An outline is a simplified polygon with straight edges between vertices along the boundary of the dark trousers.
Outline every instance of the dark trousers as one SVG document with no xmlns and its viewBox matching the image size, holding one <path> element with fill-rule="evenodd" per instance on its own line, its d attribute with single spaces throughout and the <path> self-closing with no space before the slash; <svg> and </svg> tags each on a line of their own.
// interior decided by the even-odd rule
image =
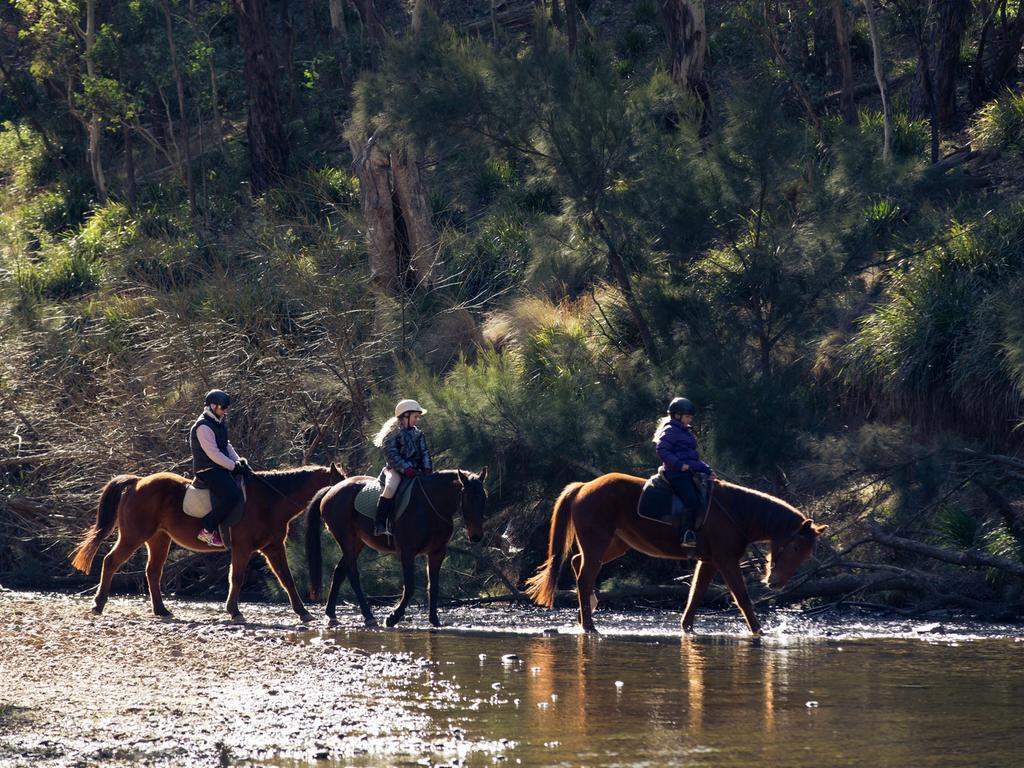
<svg viewBox="0 0 1024 768">
<path fill-rule="evenodd" d="M 682 500 L 684 507 L 683 522 L 682 520 L 683 530 L 692 530 L 696 523 L 697 508 L 699 503 L 699 494 L 695 485 L 692 472 L 687 472 L 675 477 L 669 478 L 669 482 L 675 494 Z"/>
<path fill-rule="evenodd" d="M 210 531 L 215 531 L 242 499 L 242 494 L 231 473 L 225 469 L 218 467 L 201 471 L 197 475 L 208 485 L 211 495 L 212 509 L 202 520 L 203 527 Z"/>
</svg>

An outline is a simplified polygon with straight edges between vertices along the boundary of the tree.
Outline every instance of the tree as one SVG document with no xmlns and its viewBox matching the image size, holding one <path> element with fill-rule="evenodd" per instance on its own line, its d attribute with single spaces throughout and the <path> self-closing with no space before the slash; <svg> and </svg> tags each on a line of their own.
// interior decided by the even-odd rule
<svg viewBox="0 0 1024 768">
<path fill-rule="evenodd" d="M 175 81 L 178 105 L 181 140 L 184 148 L 184 155 L 182 171 L 187 191 L 190 213 L 194 216 L 196 212 L 196 201 L 192 170 L 191 142 L 188 117 L 185 100 L 184 85 L 178 59 L 169 0 L 160 0 L 165 22 L 165 32 L 170 55 L 172 73 Z M 126 150 L 130 156 L 130 148 Z M 134 178 L 131 183 L 134 187 Z"/>
<path fill-rule="evenodd" d="M 710 128 L 712 114 L 710 93 L 704 75 L 704 60 L 707 41 L 704 6 L 702 0 L 659 0 L 659 8 L 671 56 L 672 78 L 681 92 L 695 96 L 701 105 L 699 124 L 701 134 L 705 135 Z"/>
<path fill-rule="evenodd" d="M 244 69 L 248 109 L 247 135 L 249 144 L 250 177 L 253 194 L 259 194 L 280 183 L 288 169 L 289 146 L 282 126 L 280 106 L 275 79 L 273 50 L 270 44 L 267 22 L 267 0 L 234 0 L 239 37 L 245 59 Z"/>
<path fill-rule="evenodd" d="M 841 85 L 840 108 L 844 122 L 848 125 L 856 125 L 857 121 L 853 90 L 853 69 L 848 36 L 845 23 L 845 14 L 843 0 L 831 0 L 831 6 L 836 38 L 838 47 L 842 81 Z"/>
<path fill-rule="evenodd" d="M 891 163 L 893 134 L 891 108 L 888 95 L 888 89 L 883 64 L 883 54 L 881 41 L 872 0 L 863 0 L 869 28 L 869 32 L 872 44 L 874 73 L 879 90 L 883 116 L 883 163 L 887 164 Z"/>
</svg>

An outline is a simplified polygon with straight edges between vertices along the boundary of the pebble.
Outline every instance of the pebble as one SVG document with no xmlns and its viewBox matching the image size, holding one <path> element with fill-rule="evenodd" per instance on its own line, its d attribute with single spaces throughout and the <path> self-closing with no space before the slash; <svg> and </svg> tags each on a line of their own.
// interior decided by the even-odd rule
<svg viewBox="0 0 1024 768">
<path fill-rule="evenodd" d="M 512 664 L 519 660 L 518 654 L 510 653 L 508 654 L 504 654 L 501 658 L 502 663 L 507 664 Z"/>
<path fill-rule="evenodd" d="M 623 688 L 624 684 L 624 682 L 620 680 L 616 680 L 614 684 L 617 689 L 619 689 Z"/>
<path fill-rule="evenodd" d="M 819 706 L 819 702 L 815 700 L 810 700 L 805 703 L 806 708 L 818 708 Z"/>
</svg>

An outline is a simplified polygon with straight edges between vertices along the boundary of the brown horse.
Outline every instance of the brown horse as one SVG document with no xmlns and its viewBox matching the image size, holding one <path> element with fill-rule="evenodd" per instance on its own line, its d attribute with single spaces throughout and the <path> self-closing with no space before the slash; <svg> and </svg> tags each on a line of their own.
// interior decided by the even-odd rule
<svg viewBox="0 0 1024 768">
<path fill-rule="evenodd" d="M 527 593 L 541 606 L 552 607 L 559 573 L 575 542 L 578 553 L 571 559 L 578 590 L 580 624 L 585 631 L 594 631 L 591 599 L 601 565 L 619 557 L 632 548 L 657 558 L 687 559 L 678 541 L 678 529 L 637 515 L 637 506 L 645 479 L 613 472 L 586 483 L 572 483 L 563 490 L 552 511 L 547 562 L 527 582 Z M 701 549 L 682 622 L 684 632 L 692 631 L 695 611 L 716 572 L 721 572 L 752 634 L 760 633 L 760 625 L 747 592 L 739 561 L 749 544 L 761 541 L 772 542 L 765 583 L 774 590 L 783 586 L 810 554 L 817 537 L 828 527 L 816 524 L 786 502 L 762 492 L 715 480 L 709 517 L 700 531 Z"/>
<path fill-rule="evenodd" d="M 416 556 L 427 555 L 428 604 L 429 620 L 434 627 L 441 626 L 437 612 L 440 567 L 447 553 L 447 547 L 454 530 L 453 519 L 455 512 L 461 509 L 468 537 L 475 544 L 483 537 L 483 519 L 487 496 L 484 486 L 487 473 L 486 467 L 478 474 L 458 470 L 442 471 L 419 479 L 404 514 L 393 524 L 393 536 L 373 536 L 373 520 L 358 513 L 354 506 L 355 497 L 366 483 L 375 479 L 368 476 L 352 477 L 318 494 L 310 503 L 306 537 L 307 562 L 313 599 L 319 594 L 321 586 L 321 556 L 320 523 L 321 516 L 342 550 L 342 556 L 335 569 L 326 608 L 329 619 L 335 623 L 338 592 L 347 575 L 357 598 L 366 626 L 375 627 L 377 623 L 362 591 L 357 564 L 358 555 L 366 545 L 380 552 L 394 553 L 399 557 L 403 576 L 403 592 L 400 600 L 386 620 L 386 626 L 392 627 L 402 619 L 415 590 L 414 566 Z"/>
<path fill-rule="evenodd" d="M 168 617 L 172 615 L 161 600 L 160 579 L 172 540 L 185 548 L 200 552 L 224 551 L 198 541 L 202 520 L 187 516 L 182 510 L 182 503 L 189 480 L 176 474 L 163 472 L 143 477 L 122 474 L 108 482 L 101 493 L 96 520 L 72 555 L 74 567 L 87 574 L 103 540 L 116 525 L 118 532 L 117 542 L 103 560 L 101 579 L 95 597 L 93 612 L 100 615 L 108 598 L 112 576 L 144 543 L 149 551 L 146 573 L 154 615 Z M 256 472 L 246 483 L 247 498 L 245 516 L 231 530 L 232 546 L 227 609 L 233 620 L 242 621 L 238 600 L 248 562 L 256 550 L 262 554 L 288 595 L 291 606 L 304 622 L 312 619 L 298 595 L 287 561 L 285 546 L 289 522 L 301 512 L 317 491 L 344 478 L 344 473 L 333 464 L 329 467 L 312 466 L 289 470 Z"/>
</svg>

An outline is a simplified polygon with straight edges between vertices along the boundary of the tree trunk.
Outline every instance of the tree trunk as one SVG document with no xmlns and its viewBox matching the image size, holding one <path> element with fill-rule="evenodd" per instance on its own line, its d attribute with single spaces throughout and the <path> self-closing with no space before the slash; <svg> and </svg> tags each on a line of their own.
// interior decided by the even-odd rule
<svg viewBox="0 0 1024 768">
<path fill-rule="evenodd" d="M 354 3 L 360 15 L 364 28 L 368 34 L 374 48 L 379 51 L 383 46 L 386 36 L 386 29 L 377 9 L 374 0 L 354 0 Z"/>
<path fill-rule="evenodd" d="M 101 150 L 101 141 L 102 137 L 98 114 L 93 110 L 90 115 L 87 126 L 88 145 L 87 156 L 98 199 L 102 204 L 107 198 L 107 187 L 102 163 Z M 87 75 L 91 78 L 96 77 L 96 66 L 92 54 L 96 37 L 96 8 L 98 0 L 86 0 L 85 56 Z"/>
<path fill-rule="evenodd" d="M 391 169 L 394 187 L 407 235 L 411 270 L 418 286 L 429 286 L 436 260 L 437 244 L 433 227 L 430 200 L 414 151 L 409 145 L 391 155 Z"/>
<path fill-rule="evenodd" d="M 838 49 L 842 81 L 841 85 L 840 108 L 844 122 L 848 125 L 856 125 L 857 119 L 853 93 L 854 85 L 853 69 L 848 36 L 845 23 L 843 0 L 831 0 L 832 12 Z"/>
<path fill-rule="evenodd" d="M 560 10 L 559 0 L 551 0 L 551 22 L 556 28 L 561 29 L 563 25 L 563 21 L 561 9 Z"/>
<path fill-rule="evenodd" d="M 710 93 L 704 75 L 704 60 L 707 40 L 703 0 L 659 0 L 658 4 L 671 56 L 672 78 L 681 92 L 694 95 L 701 103 L 700 132 L 704 136 L 710 127 L 711 109 Z"/>
<path fill-rule="evenodd" d="M 564 0 L 565 4 L 566 30 L 568 45 L 570 53 L 575 53 L 577 46 L 578 38 L 577 25 L 578 15 L 577 0 Z"/>
<path fill-rule="evenodd" d="M 136 208 L 137 200 L 137 196 L 133 149 L 133 136 L 130 128 L 127 123 L 122 123 L 122 134 L 124 147 L 125 167 L 126 185 L 125 190 L 128 207 L 133 210 Z"/>
<path fill-rule="evenodd" d="M 240 42 L 245 55 L 245 74 L 248 108 L 247 134 L 249 145 L 250 177 L 253 194 L 260 194 L 280 182 L 287 172 L 289 150 L 282 125 L 267 23 L 267 0 L 234 0 L 238 25 Z"/>
<path fill-rule="evenodd" d="M 1024 40 L 1024 2 L 1018 6 L 1018 10 L 1014 22 L 1010 25 L 1003 25 L 1007 32 L 1002 45 L 995 59 L 995 65 L 993 69 L 991 85 L 993 90 L 1009 84 L 1016 74 L 1018 61 Z"/>
<path fill-rule="evenodd" d="M 376 144 L 372 136 L 368 141 L 361 143 L 350 139 L 350 146 L 353 157 L 353 168 L 360 181 L 360 195 L 365 224 L 371 279 L 386 291 L 394 292 L 398 286 L 397 275 L 398 269 L 395 230 L 395 214 L 392 198 L 388 159 Z"/>
<path fill-rule="evenodd" d="M 874 73 L 879 90 L 882 107 L 884 139 L 883 148 L 883 163 L 890 164 L 892 157 L 892 118 L 887 85 L 883 65 L 883 52 L 872 0 L 863 0 L 872 44 Z"/>
<path fill-rule="evenodd" d="M 184 148 L 183 177 L 187 190 L 190 214 L 195 217 L 196 211 L 196 202 L 192 171 L 192 162 L 189 127 L 185 102 L 184 86 L 177 58 L 169 0 L 160 0 L 165 20 L 165 29 L 167 41 L 169 48 L 172 71 L 175 79 L 179 113 L 179 130 Z"/>
<path fill-rule="evenodd" d="M 937 48 L 933 59 L 936 112 L 940 127 L 948 128 L 956 115 L 956 79 L 959 66 L 961 46 L 968 22 L 971 9 L 970 0 L 936 0 L 938 15 L 936 22 Z"/>
<path fill-rule="evenodd" d="M 347 33 L 344 10 L 344 0 L 329 0 L 330 28 L 332 38 L 339 39 L 344 39 Z"/>
<path fill-rule="evenodd" d="M 411 26 L 414 37 L 420 34 L 424 20 L 428 12 L 432 12 L 436 16 L 440 16 L 440 11 L 439 0 L 415 0 L 412 16 Z"/>
<path fill-rule="evenodd" d="M 798 77 L 786 58 L 775 27 L 777 15 L 773 3 L 769 0 L 764 0 L 763 7 L 764 31 L 777 62 L 782 68 L 786 75 L 791 87 L 796 94 L 808 120 L 816 132 L 820 134 L 822 129 L 821 122 L 815 112 L 813 103 L 805 85 Z"/>
</svg>

